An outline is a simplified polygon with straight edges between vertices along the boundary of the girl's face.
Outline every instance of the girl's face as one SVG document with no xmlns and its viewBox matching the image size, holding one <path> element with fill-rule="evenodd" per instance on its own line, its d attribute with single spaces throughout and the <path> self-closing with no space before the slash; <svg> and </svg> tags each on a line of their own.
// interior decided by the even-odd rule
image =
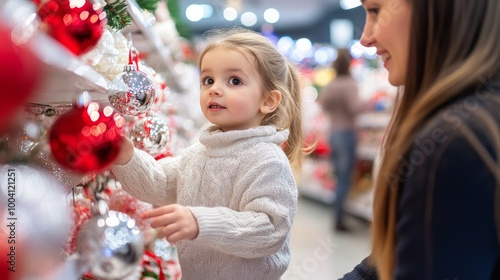
<svg viewBox="0 0 500 280">
<path fill-rule="evenodd" d="M 384 67 L 388 70 L 390 83 L 395 86 L 400 86 L 405 84 L 405 80 L 407 68 L 409 52 L 409 39 L 411 16 L 411 5 L 408 0 L 362 0 L 363 6 L 367 15 L 363 33 L 361 37 L 361 44 L 367 47 L 377 47 L 377 53 L 382 59 L 384 63 Z"/>
<path fill-rule="evenodd" d="M 205 54 L 202 59 L 200 66 L 200 79 L 201 89 L 200 102 L 201 108 L 206 118 L 212 123 L 220 127 L 222 131 L 237 130 L 241 130 L 259 126 L 265 115 L 261 112 L 261 108 L 264 104 L 264 98 L 261 89 L 261 79 L 255 67 L 255 59 L 251 56 L 228 48 L 216 47 Z"/>
</svg>

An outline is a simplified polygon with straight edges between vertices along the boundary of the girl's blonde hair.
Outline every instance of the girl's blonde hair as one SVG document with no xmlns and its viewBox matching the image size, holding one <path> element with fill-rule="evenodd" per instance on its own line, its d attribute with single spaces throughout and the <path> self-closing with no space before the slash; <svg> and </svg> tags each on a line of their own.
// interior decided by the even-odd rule
<svg viewBox="0 0 500 280">
<path fill-rule="evenodd" d="M 392 279 L 395 262 L 395 237 L 399 187 L 404 178 L 400 171 L 401 159 L 406 156 L 418 133 L 433 115 L 451 101 L 461 96 L 474 93 L 474 89 L 478 87 L 494 73 L 500 73 L 500 22 L 498 18 L 500 11 L 500 0 L 459 1 L 451 0 L 424 0 L 420 1 L 404 0 L 412 6 L 409 56 L 405 86 L 399 98 L 397 108 L 391 122 L 385 141 L 385 148 L 380 172 L 377 177 L 374 200 L 373 241 L 372 259 L 375 263 L 381 280 Z M 496 221 L 498 234 L 500 234 L 500 217 L 499 204 L 500 176 L 497 176 Z M 484 148 L 481 143 L 475 142 L 463 134 L 465 139 L 469 140 L 473 148 L 478 151 Z M 486 163 L 490 160 L 486 154 L 478 153 Z M 493 133 L 500 133 L 498 127 L 490 126 Z M 485 111 L 479 108 L 474 114 L 479 115 Z M 425 227 L 430 228 L 428 216 Z M 434 186 L 428 185 L 430 193 Z M 495 175 L 499 170 L 490 170 Z M 464 133 L 459 129 L 456 133 Z M 427 210 L 427 215 L 433 212 Z M 500 151 L 496 149 L 497 156 Z"/>
<path fill-rule="evenodd" d="M 221 47 L 227 48 L 251 55 L 255 58 L 255 66 L 262 80 L 262 92 L 267 95 L 272 90 L 280 90 L 282 97 L 281 102 L 275 111 L 266 115 L 262 122 L 262 125 L 274 125 L 279 130 L 289 129 L 289 136 L 287 141 L 284 146 L 284 151 L 290 162 L 296 178 L 300 177 L 304 148 L 303 137 L 300 86 L 298 72 L 297 68 L 282 55 L 271 43 L 267 38 L 253 31 L 237 27 L 228 29 L 217 29 L 207 32 L 207 38 L 205 47 L 199 57 L 199 66 L 205 54 L 214 48 Z"/>
</svg>

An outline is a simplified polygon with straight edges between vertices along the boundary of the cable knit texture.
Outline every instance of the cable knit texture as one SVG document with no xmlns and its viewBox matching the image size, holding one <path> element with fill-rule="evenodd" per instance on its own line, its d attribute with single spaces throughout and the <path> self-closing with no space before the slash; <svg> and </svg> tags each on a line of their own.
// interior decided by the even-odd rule
<svg viewBox="0 0 500 280">
<path fill-rule="evenodd" d="M 261 126 L 245 130 L 223 132 L 212 126 L 203 129 L 199 142 L 183 150 L 181 154 L 175 157 L 163 159 L 157 162 L 148 154 L 136 149 L 134 156 L 126 165 L 113 167 L 112 171 L 127 191 L 141 200 L 157 205 L 176 203 L 188 206 L 197 220 L 199 227 L 199 235 L 193 240 L 184 240 L 176 243 L 183 274 L 183 280 L 209 279 L 218 280 L 262 280 L 280 279 L 290 263 L 290 230 L 297 205 L 297 190 L 288 159 L 282 150 L 280 145 L 288 138 L 288 130 L 278 131 L 272 126 Z"/>
</svg>

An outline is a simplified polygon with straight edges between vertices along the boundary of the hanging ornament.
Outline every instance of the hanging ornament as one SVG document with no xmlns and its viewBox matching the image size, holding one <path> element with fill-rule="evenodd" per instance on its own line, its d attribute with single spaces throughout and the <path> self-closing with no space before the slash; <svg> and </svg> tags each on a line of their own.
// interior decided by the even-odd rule
<svg viewBox="0 0 500 280">
<path fill-rule="evenodd" d="M 42 27 L 46 30 L 48 34 L 54 38 L 76 55 L 81 55 L 91 50 L 98 42 L 103 32 L 106 22 L 106 15 L 98 1 L 86 0 L 48 0 L 40 4 L 38 14 L 41 19 Z"/>
<path fill-rule="evenodd" d="M 127 192 L 120 187 L 120 188 L 109 189 L 108 192 L 109 201 L 108 201 L 110 209 L 116 211 L 122 212 L 132 217 L 136 222 L 139 228 L 144 231 L 149 227 L 149 222 L 141 218 L 140 215 L 144 212 L 152 209 L 152 205 L 141 201 L 137 199 Z"/>
<path fill-rule="evenodd" d="M 108 98 L 110 102 L 117 111 L 123 114 L 131 116 L 138 116 L 145 113 L 150 110 L 154 103 L 155 99 L 155 87 L 152 81 L 148 78 L 146 74 L 138 70 L 138 61 L 137 52 L 130 47 L 129 54 L 129 64 L 124 67 L 124 71 L 116 76 L 109 88 Z"/>
<path fill-rule="evenodd" d="M 130 138 L 134 143 L 135 147 L 139 149 L 143 150 L 154 156 L 162 153 L 168 142 L 170 137 L 169 130 L 165 122 L 160 119 L 154 112 L 150 112 L 144 117 L 140 118 L 134 125 L 130 134 Z"/>
<path fill-rule="evenodd" d="M 121 279 L 133 272 L 141 260 L 144 250 L 144 244 L 140 229 L 136 225 L 134 220 L 124 213 L 113 211 L 111 210 L 104 214 L 96 216 L 87 221 L 81 228 L 77 238 L 77 251 L 79 255 L 79 262 L 81 267 L 87 269 L 92 276 L 101 279 Z"/>
<path fill-rule="evenodd" d="M 148 276 L 154 278 L 152 279 L 178 280 L 182 278 L 182 274 L 180 265 L 178 261 L 177 255 L 176 248 L 172 246 L 164 239 L 158 239 L 154 241 L 154 252 L 148 251 L 145 252 L 142 263 L 144 268 L 143 277 Z"/>
<path fill-rule="evenodd" d="M 83 93 L 72 110 L 60 116 L 54 123 L 51 128 L 49 138 L 50 147 L 56 161 L 60 164 L 70 169 L 80 173 L 84 173 L 93 172 L 97 173 L 109 167 L 118 155 L 120 146 L 121 137 L 121 133 L 125 124 L 125 120 L 109 106 L 102 106 L 94 102 L 90 102 L 87 91 Z"/>
<path fill-rule="evenodd" d="M 39 168 L 27 165 L 7 165 L 0 165 L 0 211 L 3 215 L 2 229 L 9 235 L 10 254 L 14 254 L 13 261 L 10 265 L 15 266 L 16 274 L 23 273 L 14 279 L 55 279 L 38 276 L 50 274 L 54 268 L 61 264 L 60 251 L 69 232 L 71 223 L 68 203 L 66 199 L 66 191 L 50 174 Z M 10 255 L 8 261 L 12 261 Z M 8 239 L 4 239 L 6 244 Z"/>
<path fill-rule="evenodd" d="M 76 251 L 76 242 L 78 233 L 84 223 L 92 217 L 91 208 L 91 200 L 85 195 L 84 188 L 81 184 L 72 189 L 72 191 L 68 198 L 72 207 L 72 214 L 73 225 L 71 233 L 68 238 L 65 250 L 68 255 L 73 255 Z"/>
<path fill-rule="evenodd" d="M 25 46 L 21 46 L 14 43 L 11 38 L 11 31 L 0 22 L 0 60 L 2 64 L 0 68 L 0 97 L 2 101 L 0 104 L 0 130 L 8 124 L 14 114 L 28 98 L 32 96 L 39 81 L 39 77 L 41 65 L 39 61 L 29 49 Z"/>
<path fill-rule="evenodd" d="M 23 128 L 23 141 L 35 144 L 27 152 L 26 161 L 31 164 L 41 167 L 55 177 L 69 191 L 83 180 L 84 176 L 60 165 L 54 158 L 47 140 L 48 129 L 58 117 L 72 109 L 74 105 L 68 104 L 61 104 L 52 106 L 35 104 L 29 104 L 25 106 L 24 124 L 18 126 Z"/>
<path fill-rule="evenodd" d="M 161 258 L 166 261 L 170 260 L 174 258 L 176 254 L 176 250 L 174 246 L 173 246 L 165 239 L 156 239 L 154 242 L 154 253 Z"/>
</svg>

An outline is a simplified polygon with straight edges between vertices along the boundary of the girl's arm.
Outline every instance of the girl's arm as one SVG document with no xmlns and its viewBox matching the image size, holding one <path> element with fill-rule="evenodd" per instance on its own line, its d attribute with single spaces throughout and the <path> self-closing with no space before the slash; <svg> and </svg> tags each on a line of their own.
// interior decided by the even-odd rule
<svg viewBox="0 0 500 280">
<path fill-rule="evenodd" d="M 132 141 L 129 139 L 122 140 L 122 149 L 116 161 L 117 165 L 113 166 L 111 171 L 119 182 L 121 183 L 124 189 L 135 197 L 143 201 L 156 205 L 162 205 L 174 203 L 176 199 L 176 188 L 177 184 L 179 159 L 178 157 L 171 158 L 167 158 L 157 161 L 149 154 L 141 150 L 134 148 Z"/>
</svg>

